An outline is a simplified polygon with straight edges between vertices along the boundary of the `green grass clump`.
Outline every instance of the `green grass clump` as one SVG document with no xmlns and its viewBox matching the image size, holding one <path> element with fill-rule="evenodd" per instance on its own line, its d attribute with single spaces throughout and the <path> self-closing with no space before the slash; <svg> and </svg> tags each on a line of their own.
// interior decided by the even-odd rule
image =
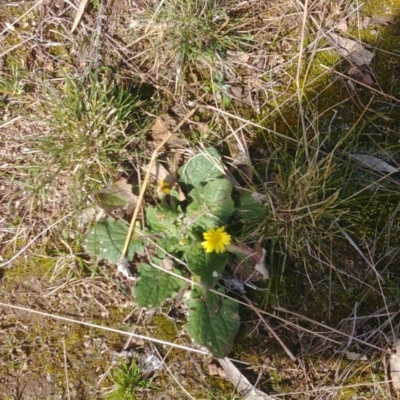
<svg viewBox="0 0 400 400">
<path fill-rule="evenodd" d="M 354 226 L 362 222 L 358 212 L 356 199 L 349 197 L 349 193 L 357 188 L 353 167 L 342 163 L 333 152 L 324 152 L 321 147 L 312 149 L 306 154 L 301 142 L 296 147 L 274 137 L 264 139 L 268 146 L 268 154 L 272 155 L 267 164 L 260 162 L 260 170 L 264 170 L 264 176 L 260 176 L 261 184 L 253 189 L 258 193 L 267 211 L 264 219 L 246 227 L 245 232 L 245 240 L 258 240 L 263 243 L 270 243 L 272 250 L 293 260 L 306 260 L 329 248 L 335 240 L 341 236 L 339 226 L 350 232 L 354 232 Z"/>
<path fill-rule="evenodd" d="M 97 73 L 84 78 L 74 78 L 67 74 L 62 81 L 52 84 L 48 82 L 43 84 L 43 90 L 44 94 L 43 107 L 47 114 L 47 122 L 53 130 L 53 135 L 47 137 L 43 142 L 42 148 L 57 158 L 59 164 L 75 165 L 75 173 L 80 169 L 85 174 L 99 175 L 94 173 L 93 168 L 100 170 L 104 168 L 110 161 L 116 163 L 124 147 L 143 138 L 143 125 L 145 120 L 142 110 L 143 103 L 139 98 L 139 91 L 134 85 L 118 86 L 111 82 L 110 75 Z"/>
<path fill-rule="evenodd" d="M 130 363 L 121 360 L 120 364 L 114 368 L 111 374 L 111 379 L 116 387 L 106 396 L 106 400 L 137 400 L 143 398 L 143 390 L 148 389 L 157 390 L 156 386 L 152 385 L 150 380 L 143 377 L 143 373 L 133 359 Z"/>
<path fill-rule="evenodd" d="M 182 85 L 186 82 L 202 86 L 203 82 L 211 83 L 228 50 L 244 50 L 252 46 L 253 40 L 251 33 L 240 33 L 238 27 L 244 24 L 241 16 L 236 12 L 230 12 L 225 1 L 215 0 L 198 1 L 166 0 L 157 7 L 149 8 L 140 12 L 134 22 L 131 34 L 134 39 L 132 44 L 141 48 L 145 47 L 147 51 L 142 51 L 138 54 L 139 64 L 145 65 L 147 70 L 155 75 L 168 81 L 175 81 L 175 89 L 179 87 L 180 91 L 188 89 Z"/>
</svg>

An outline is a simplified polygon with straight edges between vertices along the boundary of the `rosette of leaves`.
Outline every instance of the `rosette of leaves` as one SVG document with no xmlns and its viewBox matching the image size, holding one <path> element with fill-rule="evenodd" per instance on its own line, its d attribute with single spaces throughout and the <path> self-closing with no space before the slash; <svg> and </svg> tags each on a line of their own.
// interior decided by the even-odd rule
<svg viewBox="0 0 400 400">
<path fill-rule="evenodd" d="M 177 198 L 172 199 L 164 198 L 159 204 L 146 207 L 147 230 L 156 244 L 156 252 L 161 259 L 153 258 L 152 264 L 140 263 L 138 270 L 139 279 L 134 289 L 136 301 L 139 306 L 150 308 L 160 307 L 168 299 L 172 298 L 184 288 L 184 281 L 180 277 L 184 273 L 172 265 L 166 268 L 162 260 L 168 252 L 178 259 L 186 259 L 189 272 L 195 284 L 188 299 L 189 312 L 186 330 L 196 343 L 209 349 L 211 353 L 217 357 L 223 357 L 228 353 L 239 328 L 240 321 L 237 302 L 225 296 L 221 288 L 218 293 L 209 289 L 214 289 L 228 262 L 228 254 L 206 253 L 200 244 L 204 240 L 202 234 L 209 229 L 227 225 L 235 210 L 232 194 L 232 184 L 224 175 L 220 156 L 215 149 L 209 148 L 192 158 L 179 170 L 180 181 L 189 194 L 189 204 L 179 202 Z M 95 224 L 85 241 L 85 250 L 115 263 L 119 260 L 128 229 L 127 223 L 123 220 L 108 219 Z M 135 252 L 143 253 L 144 248 L 142 240 L 133 238 L 130 243 L 126 257 L 131 260 Z M 112 195 L 118 194 L 118 203 L 116 207 L 121 207 L 121 197 L 119 191 L 114 190 Z"/>
</svg>

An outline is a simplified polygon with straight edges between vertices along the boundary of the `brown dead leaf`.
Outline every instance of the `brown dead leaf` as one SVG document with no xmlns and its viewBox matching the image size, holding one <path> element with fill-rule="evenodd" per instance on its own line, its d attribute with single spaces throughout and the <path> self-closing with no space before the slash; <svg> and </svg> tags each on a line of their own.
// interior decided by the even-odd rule
<svg viewBox="0 0 400 400">
<path fill-rule="evenodd" d="M 360 43 L 350 39 L 344 38 L 331 32 L 325 34 L 329 41 L 335 48 L 338 53 L 345 58 L 350 62 L 355 64 L 359 66 L 371 64 L 370 63 L 375 54 L 365 49 L 363 45 Z"/>
<path fill-rule="evenodd" d="M 355 66 L 352 66 L 348 69 L 347 74 L 350 76 L 357 75 L 361 73 L 360 69 L 359 68 Z"/>
<path fill-rule="evenodd" d="M 172 190 L 174 189 L 178 191 L 180 201 L 184 201 L 186 198 L 180 187 L 177 183 L 175 178 L 167 170 L 162 163 L 156 161 L 152 166 L 150 172 L 150 179 L 153 184 L 157 186 L 159 192 L 159 196 L 165 196 L 166 190 Z M 146 172 L 148 169 L 147 165 L 145 168 Z"/>
<path fill-rule="evenodd" d="M 371 19 L 371 23 L 383 26 L 387 26 L 393 24 L 394 22 L 394 20 L 392 16 L 383 16 L 373 15 Z"/>
<path fill-rule="evenodd" d="M 176 121 L 168 114 L 165 114 L 157 118 L 153 125 L 151 129 L 151 136 L 156 147 L 171 133 L 171 138 L 167 142 L 168 147 L 186 147 L 186 142 L 180 138 L 178 133 L 172 133 L 177 125 Z"/>
<path fill-rule="evenodd" d="M 230 96 L 231 94 L 234 98 L 238 99 L 242 99 L 244 94 L 243 88 L 241 86 L 237 85 L 231 85 L 229 89 Z"/>
<path fill-rule="evenodd" d="M 347 71 L 347 75 L 351 76 L 358 81 L 367 86 L 371 87 L 375 86 L 375 81 L 370 73 L 366 71 L 362 71 L 359 67 L 355 66 L 351 66 Z"/>
<path fill-rule="evenodd" d="M 75 30 L 81 19 L 83 15 L 84 11 L 86 5 L 88 0 L 81 0 L 78 8 L 77 13 L 74 20 L 73 25 L 71 29 L 71 33 Z"/>
<path fill-rule="evenodd" d="M 360 29 L 365 29 L 370 25 L 372 18 L 368 16 L 367 16 L 363 18 L 360 23 Z"/>
<path fill-rule="evenodd" d="M 375 82 L 371 74 L 367 72 L 364 72 L 360 75 L 359 80 L 359 81 L 365 85 L 372 87 L 375 86 Z"/>
<path fill-rule="evenodd" d="M 236 257 L 231 259 L 227 271 L 244 282 L 257 282 L 267 280 L 269 275 L 266 263 L 266 251 L 258 244 L 256 244 L 254 249 L 244 244 L 238 245 L 230 245 L 231 252 L 237 255 Z"/>
<path fill-rule="evenodd" d="M 118 177 L 112 184 L 95 193 L 95 198 L 99 206 L 105 211 L 107 215 L 116 218 L 123 218 L 124 216 L 132 214 L 137 204 L 137 197 L 132 190 L 132 185 L 128 184 L 126 178 Z"/>
<path fill-rule="evenodd" d="M 378 172 L 382 172 L 391 173 L 397 172 L 399 169 L 392 166 L 386 162 L 380 159 L 373 156 L 361 154 L 350 154 L 350 158 L 359 162 L 363 165 L 363 166 L 368 167 Z"/>
<path fill-rule="evenodd" d="M 209 375 L 212 376 L 218 376 L 222 378 L 227 378 L 227 375 L 223 368 L 222 368 L 218 366 L 214 363 L 210 363 L 207 367 Z"/>
<path fill-rule="evenodd" d="M 247 64 L 250 58 L 250 55 L 246 53 L 239 51 L 233 50 L 235 51 L 229 50 L 228 50 L 226 54 L 227 59 L 233 61 L 239 62 L 242 63 Z"/>
<path fill-rule="evenodd" d="M 343 19 L 342 20 L 341 19 L 336 27 L 339 31 L 346 32 L 347 32 L 348 28 L 347 20 Z"/>
<path fill-rule="evenodd" d="M 362 354 L 354 352 L 347 351 L 346 350 L 345 355 L 348 360 L 355 361 L 368 361 L 368 357 L 364 354 Z"/>
</svg>

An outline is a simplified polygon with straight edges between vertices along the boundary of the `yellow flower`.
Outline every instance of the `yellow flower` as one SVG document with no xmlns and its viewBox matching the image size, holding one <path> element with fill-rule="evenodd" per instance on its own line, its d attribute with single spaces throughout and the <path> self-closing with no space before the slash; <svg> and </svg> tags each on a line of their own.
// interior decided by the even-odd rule
<svg viewBox="0 0 400 400">
<path fill-rule="evenodd" d="M 201 243 L 207 253 L 211 253 L 214 251 L 217 253 L 221 253 L 225 252 L 226 246 L 231 245 L 231 236 L 225 231 L 225 227 L 221 227 L 216 229 L 211 229 L 208 231 L 203 233 L 203 238 L 204 236 L 205 241 Z"/>
<path fill-rule="evenodd" d="M 163 180 L 160 180 L 159 183 L 159 189 L 162 193 L 166 194 L 170 194 L 171 191 L 170 186 L 168 183 Z"/>
</svg>

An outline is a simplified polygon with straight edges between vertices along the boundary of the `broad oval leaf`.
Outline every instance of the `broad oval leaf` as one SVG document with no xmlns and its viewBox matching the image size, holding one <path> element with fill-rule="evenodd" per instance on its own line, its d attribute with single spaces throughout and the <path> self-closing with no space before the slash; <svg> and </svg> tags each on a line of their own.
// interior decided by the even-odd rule
<svg viewBox="0 0 400 400">
<path fill-rule="evenodd" d="M 176 210 L 172 209 L 167 205 L 162 203 L 156 207 L 148 207 L 146 211 L 146 218 L 147 222 L 150 226 L 153 231 L 161 233 L 170 234 L 174 237 L 177 233 L 176 223 L 180 215 L 180 213 Z"/>
<path fill-rule="evenodd" d="M 83 242 L 83 246 L 88 253 L 97 256 L 101 259 L 105 259 L 113 263 L 117 263 L 121 257 L 122 251 L 128 231 L 127 223 L 123 220 L 118 220 L 107 218 L 104 220 L 96 223 Z M 137 239 L 132 238 L 129 245 L 126 256 L 126 260 L 131 260 L 135 253 L 143 254 L 144 250 L 143 241 L 141 238 Z"/>
<path fill-rule="evenodd" d="M 191 185 L 195 187 L 199 186 L 203 182 L 205 182 L 211 179 L 222 177 L 224 175 L 220 156 L 214 148 L 208 148 L 202 153 L 200 153 L 192 157 L 179 171 L 180 176 L 186 184 Z"/>
<path fill-rule="evenodd" d="M 226 265 L 229 257 L 227 253 L 218 254 L 216 253 L 206 253 L 198 242 L 191 247 L 186 256 L 189 270 L 194 274 L 199 276 L 202 284 L 208 288 L 213 288 L 217 282 L 221 277 L 222 272 Z"/>
<path fill-rule="evenodd" d="M 240 324 L 240 319 L 238 311 L 239 308 L 237 302 L 209 292 L 203 297 L 188 300 L 189 314 L 185 328 L 187 332 L 196 343 L 209 349 L 212 354 L 218 358 L 225 357 L 229 352 L 238 331 Z M 223 288 L 219 292 L 224 293 Z"/>
<path fill-rule="evenodd" d="M 232 185 L 229 180 L 224 178 L 222 179 L 218 179 L 208 182 L 204 188 L 204 199 L 209 209 L 211 214 L 217 217 L 222 223 L 226 223 L 229 217 L 233 214 L 234 210 L 234 203 L 231 197 L 232 189 Z"/>
<path fill-rule="evenodd" d="M 194 201 L 188 206 L 186 215 L 189 222 L 191 224 L 202 227 L 204 230 L 225 224 L 234 211 L 234 203 L 231 197 L 232 189 L 231 183 L 225 177 L 208 182 L 204 187 L 200 186 L 194 189 L 190 192 L 190 196 Z"/>
<path fill-rule="evenodd" d="M 145 263 L 141 263 L 138 270 L 140 279 L 136 284 L 134 288 L 134 293 L 136 298 L 136 302 L 140 307 L 144 307 L 151 309 L 161 306 L 166 300 L 175 296 L 184 286 L 184 281 Z M 180 271 L 173 269 L 173 273 L 180 275 Z"/>
</svg>

